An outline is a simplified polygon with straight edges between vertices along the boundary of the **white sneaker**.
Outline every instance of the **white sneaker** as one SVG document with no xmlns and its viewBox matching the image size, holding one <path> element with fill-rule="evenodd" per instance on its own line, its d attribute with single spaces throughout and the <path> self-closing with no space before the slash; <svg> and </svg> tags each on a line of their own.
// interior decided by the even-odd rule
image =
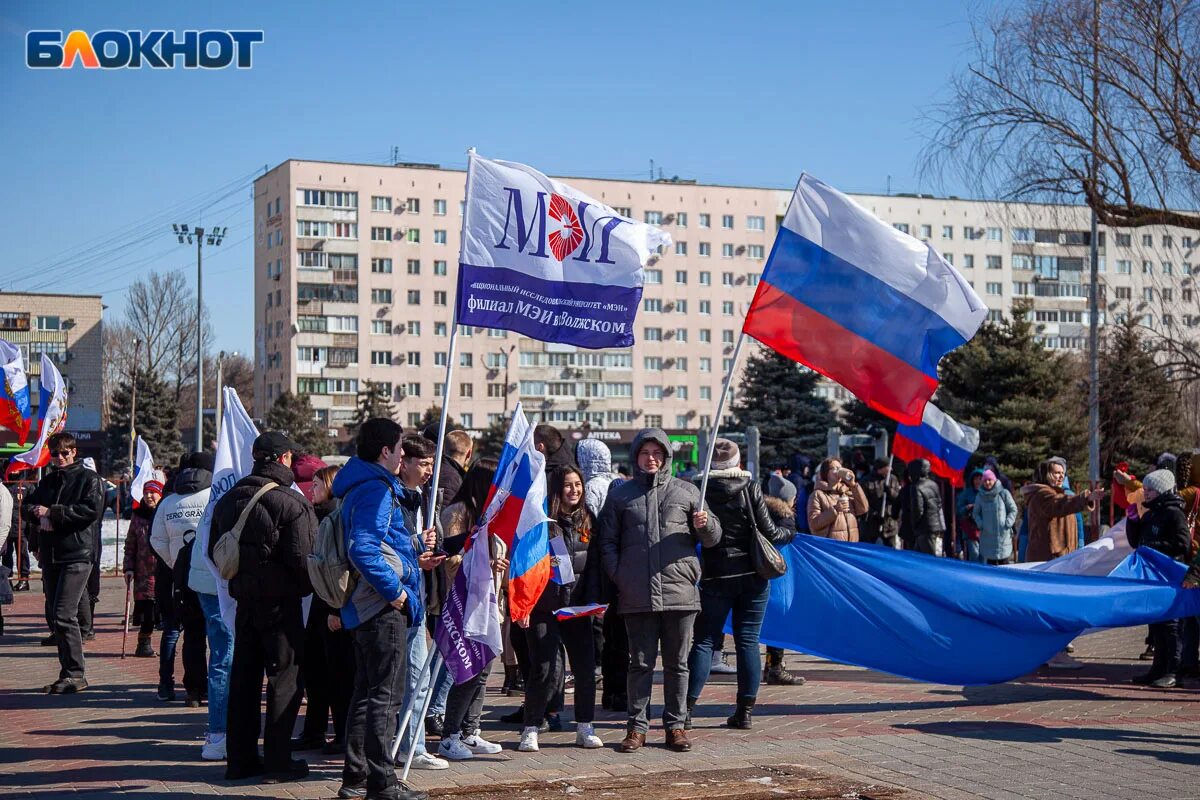
<svg viewBox="0 0 1200 800">
<path fill-rule="evenodd" d="M 480 732 L 478 729 L 471 736 L 462 738 L 462 743 L 474 754 L 484 754 L 488 755 L 495 754 L 502 752 L 502 747 L 498 744 L 489 742 L 480 736 Z"/>
<path fill-rule="evenodd" d="M 594 725 L 591 723 L 577 723 L 576 745 L 588 749 L 595 749 L 603 746 L 603 742 L 595 733 Z"/>
<path fill-rule="evenodd" d="M 723 651 L 719 651 L 719 657 L 714 657 L 711 664 L 710 673 L 715 674 L 737 674 L 736 666 L 728 663 L 727 658 L 727 654 Z"/>
<path fill-rule="evenodd" d="M 526 727 L 523 729 L 517 750 L 523 752 L 539 752 L 538 735 L 538 729 L 535 725 L 534 727 Z"/>
<path fill-rule="evenodd" d="M 226 759 L 226 734 L 210 734 L 206 735 L 204 744 L 202 748 L 202 759 L 212 761 L 221 761 Z"/>
<path fill-rule="evenodd" d="M 438 751 L 440 756 L 451 761 L 462 761 L 470 759 L 474 757 L 474 752 L 469 748 L 466 745 L 461 734 L 453 734 L 442 739 L 439 745 Z"/>
<path fill-rule="evenodd" d="M 432 755 L 426 752 L 415 754 L 411 764 L 411 769 L 432 770 L 444 770 L 449 768 L 449 761 Z"/>
<path fill-rule="evenodd" d="M 1046 664 L 1047 668 L 1062 670 L 1078 670 L 1084 668 L 1084 663 L 1067 654 L 1065 650 L 1057 653 Z"/>
</svg>

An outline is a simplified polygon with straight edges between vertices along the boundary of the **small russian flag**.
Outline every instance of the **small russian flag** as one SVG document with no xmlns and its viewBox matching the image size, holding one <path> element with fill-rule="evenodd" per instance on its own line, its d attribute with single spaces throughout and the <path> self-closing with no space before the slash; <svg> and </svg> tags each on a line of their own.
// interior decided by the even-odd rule
<svg viewBox="0 0 1200 800">
<path fill-rule="evenodd" d="M 608 607 L 608 604 L 591 603 L 586 605 L 565 607 L 557 610 L 555 613 L 557 620 L 561 622 L 585 617 L 596 616 L 603 616 Z"/>
</svg>

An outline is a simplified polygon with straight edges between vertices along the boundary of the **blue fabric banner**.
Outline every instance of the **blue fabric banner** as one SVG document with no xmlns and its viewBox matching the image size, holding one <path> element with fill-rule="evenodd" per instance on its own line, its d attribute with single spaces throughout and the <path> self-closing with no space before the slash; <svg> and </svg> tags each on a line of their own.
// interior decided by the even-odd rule
<svg viewBox="0 0 1200 800">
<path fill-rule="evenodd" d="M 1200 591 L 1179 588 L 1186 567 L 1144 547 L 1133 553 L 1106 578 L 1064 575 L 975 564 L 876 546 L 801 535 L 781 550 L 788 561 L 788 574 L 771 582 L 771 595 L 761 637 L 764 643 L 922 681 L 955 685 L 978 685 L 1004 682 L 1030 673 L 1087 629 L 1140 625 L 1200 614 Z"/>
</svg>

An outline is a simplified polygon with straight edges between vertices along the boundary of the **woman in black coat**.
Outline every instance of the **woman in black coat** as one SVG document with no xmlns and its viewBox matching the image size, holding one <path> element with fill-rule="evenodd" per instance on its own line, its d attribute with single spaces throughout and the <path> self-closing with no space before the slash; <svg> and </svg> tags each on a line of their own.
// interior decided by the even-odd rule
<svg viewBox="0 0 1200 800">
<path fill-rule="evenodd" d="M 736 444 L 726 439 L 717 439 L 705 499 L 720 523 L 723 534 L 717 545 L 702 550 L 700 587 L 701 610 L 695 624 L 695 637 L 689 660 L 688 714 L 685 727 L 691 728 L 691 712 L 699 698 L 709 675 L 714 646 L 721 638 L 726 619 L 732 611 L 733 634 L 737 656 L 737 710 L 725 723 L 731 728 L 748 729 L 761 678 L 759 667 L 759 636 L 769 597 L 769 582 L 755 573 L 753 556 L 757 534 L 761 534 L 778 547 L 790 542 L 796 531 L 779 527 L 773 522 L 760 488 L 750 473 L 740 469 L 740 452 Z"/>
</svg>

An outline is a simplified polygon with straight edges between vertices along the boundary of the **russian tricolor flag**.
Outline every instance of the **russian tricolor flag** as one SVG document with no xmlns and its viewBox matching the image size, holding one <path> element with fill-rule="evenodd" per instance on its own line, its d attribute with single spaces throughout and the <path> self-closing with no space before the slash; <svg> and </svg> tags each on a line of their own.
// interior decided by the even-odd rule
<svg viewBox="0 0 1200 800">
<path fill-rule="evenodd" d="M 585 605 L 564 607 L 555 611 L 556 621 L 564 622 L 569 620 L 595 616 L 603 616 L 608 608 L 608 604 L 603 604 L 593 603 Z"/>
<path fill-rule="evenodd" d="M 6 470 L 6 477 L 19 471 L 44 467 L 49 463 L 50 457 L 47 441 L 50 436 L 63 430 L 66 424 L 68 399 L 65 381 L 58 370 L 44 352 L 41 357 L 41 372 L 39 378 L 40 399 L 38 425 L 38 440 L 32 448 L 22 453 L 13 456 Z"/>
<path fill-rule="evenodd" d="M 805 174 L 798 182 L 742 330 L 760 342 L 834 380 L 876 410 L 906 425 L 920 425 L 923 409 L 938 386 L 937 365 L 942 356 L 970 340 L 984 320 L 988 309 L 970 286 L 932 247 L 883 223 L 843 194 Z"/>
<path fill-rule="evenodd" d="M 490 533 L 502 539 L 508 547 L 508 558 L 510 563 L 508 592 L 510 615 L 515 620 L 527 616 L 532 610 L 549 582 L 552 570 L 546 510 L 547 492 L 544 455 L 534 447 L 533 432 L 519 402 L 515 409 L 494 477 L 482 523 Z"/>
<path fill-rule="evenodd" d="M 0 427 L 8 428 L 17 434 L 19 445 L 25 445 L 32 423 L 32 413 L 29 387 L 21 351 L 16 345 L 0 338 Z"/>
<path fill-rule="evenodd" d="M 893 445 L 893 454 L 905 462 L 923 458 L 930 462 L 932 472 L 948 480 L 957 488 L 964 488 L 964 472 L 971 454 L 978 448 L 980 439 L 978 430 L 957 422 L 931 403 L 926 403 L 922 422 L 919 426 L 898 425 Z"/>
</svg>

